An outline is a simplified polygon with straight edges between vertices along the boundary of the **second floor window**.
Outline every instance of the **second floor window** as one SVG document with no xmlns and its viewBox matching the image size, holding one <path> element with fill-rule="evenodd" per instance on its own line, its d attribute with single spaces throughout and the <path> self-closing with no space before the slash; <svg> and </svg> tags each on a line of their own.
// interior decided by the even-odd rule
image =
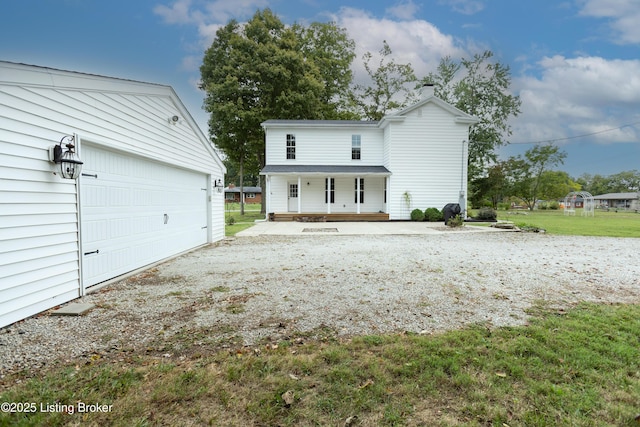
<svg viewBox="0 0 640 427">
<path fill-rule="evenodd" d="M 361 135 L 352 135 L 352 160 L 360 160 L 361 158 Z"/>
<path fill-rule="evenodd" d="M 287 134 L 286 137 L 286 159 L 296 160 L 296 148 L 295 135 L 291 134 Z"/>
</svg>

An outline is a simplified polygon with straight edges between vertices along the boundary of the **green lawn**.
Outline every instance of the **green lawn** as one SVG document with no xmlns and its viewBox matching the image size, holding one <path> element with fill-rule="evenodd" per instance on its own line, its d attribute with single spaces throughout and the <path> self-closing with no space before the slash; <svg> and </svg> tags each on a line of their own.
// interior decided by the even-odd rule
<svg viewBox="0 0 640 427">
<path fill-rule="evenodd" d="M 575 216 L 565 216 L 563 210 L 537 210 L 532 212 L 526 211 L 507 211 L 498 211 L 498 219 L 511 221 L 519 225 L 535 226 L 546 230 L 547 233 L 561 235 L 605 236 L 616 237 L 640 237 L 640 214 L 633 212 L 611 212 L 596 211 L 593 217 L 581 216 L 582 210 L 578 209 Z"/>
<path fill-rule="evenodd" d="M 261 204 L 245 204 L 245 214 L 240 216 L 240 207 L 239 203 L 227 203 L 225 206 L 225 236 L 233 236 L 237 233 L 246 229 L 254 225 L 256 220 L 260 220 L 265 219 L 265 215 L 260 214 Z"/>
</svg>

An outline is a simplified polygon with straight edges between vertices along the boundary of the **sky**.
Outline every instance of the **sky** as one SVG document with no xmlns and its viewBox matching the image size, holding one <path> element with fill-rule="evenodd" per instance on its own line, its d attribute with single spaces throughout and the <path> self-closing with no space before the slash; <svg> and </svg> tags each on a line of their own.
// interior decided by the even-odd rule
<svg viewBox="0 0 640 427">
<path fill-rule="evenodd" d="M 8 61 L 169 85 L 173 87 L 204 133 L 208 136 L 207 113 L 202 109 L 203 93 L 198 89 L 199 69 L 205 51 L 214 39 L 216 30 L 233 19 L 241 23 L 250 19 L 258 9 L 270 8 L 285 23 L 335 22 L 346 30 L 357 46 L 353 68 L 357 81 L 364 76 L 362 56 L 367 52 L 376 53 L 388 42 L 396 62 L 411 64 L 419 78 L 434 70 L 442 57 L 469 58 L 486 50 L 493 51 L 495 60 L 510 67 L 512 79 L 510 91 L 522 99 L 521 113 L 510 121 L 512 134 L 504 138 L 511 143 L 497 151 L 501 159 L 520 154 L 540 143 L 556 143 L 568 156 L 559 168 L 575 178 L 585 173 L 607 175 L 629 170 L 640 170 L 640 0 L 402 0 L 396 1 L 342 0 L 0 0 L 0 60 Z"/>
</svg>

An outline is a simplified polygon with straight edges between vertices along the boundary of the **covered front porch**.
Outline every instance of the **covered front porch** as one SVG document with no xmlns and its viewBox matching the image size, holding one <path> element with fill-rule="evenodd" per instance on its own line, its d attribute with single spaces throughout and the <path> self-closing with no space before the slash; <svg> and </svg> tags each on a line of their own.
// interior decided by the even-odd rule
<svg viewBox="0 0 640 427">
<path fill-rule="evenodd" d="M 335 213 L 331 214 L 323 213 L 288 213 L 270 213 L 268 217 L 269 221 L 290 221 L 307 222 L 370 222 L 389 221 L 389 213 Z"/>
<path fill-rule="evenodd" d="M 260 174 L 265 175 L 266 186 L 265 199 L 269 221 L 295 221 L 314 222 L 337 221 L 385 221 L 389 219 L 387 200 L 390 173 L 384 166 L 332 166 L 306 165 L 273 165 L 264 167 Z"/>
</svg>

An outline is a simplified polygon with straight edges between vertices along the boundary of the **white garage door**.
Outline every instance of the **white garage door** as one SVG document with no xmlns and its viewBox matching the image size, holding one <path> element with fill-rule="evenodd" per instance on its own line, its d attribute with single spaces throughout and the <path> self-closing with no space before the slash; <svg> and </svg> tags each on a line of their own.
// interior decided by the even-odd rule
<svg viewBox="0 0 640 427">
<path fill-rule="evenodd" d="M 207 243 L 207 175 L 173 167 L 123 153 L 86 145 L 82 147 L 83 169 L 81 179 L 81 200 L 82 275 L 85 288 L 192 248 Z"/>
</svg>

